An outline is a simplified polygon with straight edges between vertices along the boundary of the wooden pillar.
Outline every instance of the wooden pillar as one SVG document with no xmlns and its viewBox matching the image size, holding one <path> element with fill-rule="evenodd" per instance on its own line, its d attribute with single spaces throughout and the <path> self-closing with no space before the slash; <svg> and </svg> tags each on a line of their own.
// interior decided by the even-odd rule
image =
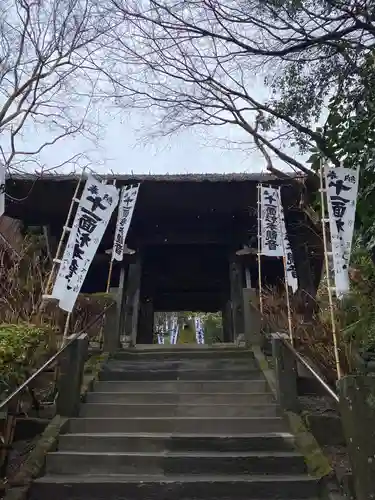
<svg viewBox="0 0 375 500">
<path fill-rule="evenodd" d="M 245 284 L 246 288 L 251 289 L 252 287 L 252 282 L 250 269 L 248 265 L 246 264 L 244 265 L 245 279 Z"/>
<path fill-rule="evenodd" d="M 298 291 L 296 295 L 298 310 L 303 313 L 306 319 L 311 319 L 311 318 L 316 307 L 315 295 L 317 290 L 314 282 L 313 271 L 311 264 L 311 255 L 307 245 L 301 238 L 296 240 L 294 243 L 293 251 L 299 287 Z"/>
<path fill-rule="evenodd" d="M 243 271 L 241 263 L 236 259 L 235 255 L 232 255 L 230 261 L 230 270 L 229 268 L 230 276 L 230 293 L 232 308 L 232 323 L 234 336 L 234 340 L 238 338 L 239 336 L 244 334 L 244 326 L 243 303 L 243 277 L 242 273 Z"/>
<path fill-rule="evenodd" d="M 121 344 L 121 340 L 125 335 L 125 315 L 126 311 L 127 291 L 127 278 L 129 269 L 129 265 L 127 261 L 123 261 L 121 264 L 119 283 L 117 298 L 116 303 L 116 327 L 118 332 L 118 336 Z"/>
<path fill-rule="evenodd" d="M 50 261 L 52 262 L 52 261 L 55 257 L 58 245 L 58 241 L 56 237 L 52 236 L 51 232 L 50 225 L 44 225 L 43 228 L 43 233 L 45 241 L 46 249 L 47 254 Z"/>
<path fill-rule="evenodd" d="M 104 338 L 103 349 L 104 352 L 113 353 L 119 349 L 120 345 L 120 332 L 118 328 L 117 313 L 116 308 L 110 308 L 105 315 L 105 319 L 103 327 L 103 334 Z"/>
<path fill-rule="evenodd" d="M 122 308 L 122 313 L 123 317 L 122 321 L 123 329 L 122 333 L 131 336 L 131 345 L 135 345 L 137 335 L 139 308 L 139 303 L 141 280 L 141 260 L 139 255 L 137 255 L 134 261 L 129 263 L 128 276 L 126 286 L 126 293 L 123 299 Z"/>
<path fill-rule="evenodd" d="M 222 317 L 223 337 L 223 341 L 226 342 L 232 342 L 233 340 L 232 314 L 231 304 L 231 300 L 227 300 L 222 310 Z"/>
<path fill-rule="evenodd" d="M 137 330 L 137 344 L 153 344 L 154 317 L 154 309 L 152 300 L 149 298 L 141 300 L 140 305 L 139 318 Z"/>
</svg>

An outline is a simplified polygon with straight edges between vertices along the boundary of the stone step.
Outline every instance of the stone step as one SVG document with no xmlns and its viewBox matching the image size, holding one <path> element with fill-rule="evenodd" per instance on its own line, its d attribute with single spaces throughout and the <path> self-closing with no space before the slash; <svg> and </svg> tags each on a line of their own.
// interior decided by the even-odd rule
<svg viewBox="0 0 375 500">
<path fill-rule="evenodd" d="M 135 393 L 152 392 L 156 393 L 173 392 L 180 394 L 187 393 L 197 393 L 201 392 L 206 393 L 237 393 L 266 392 L 269 390 L 265 378 L 257 380 L 233 381 L 208 381 L 204 380 L 188 381 L 108 381 L 96 382 L 94 387 L 95 392 L 104 392 Z"/>
<path fill-rule="evenodd" d="M 66 434 L 59 437 L 59 450 L 66 451 L 109 452 L 134 452 L 189 451 L 271 451 L 289 451 L 294 450 L 294 437 L 288 433 L 250 434 L 241 434 L 232 436 L 188 434 L 154 434 L 138 433 L 128 434 L 124 433 L 112 434 L 100 433 L 102 434 Z"/>
<path fill-rule="evenodd" d="M 306 473 L 306 467 L 303 458 L 299 454 L 292 452 L 186 452 L 182 454 L 177 452 L 141 453 L 116 452 L 98 453 L 66 451 L 56 451 L 48 454 L 46 464 L 46 474 L 59 474 L 78 475 L 83 474 L 98 475 L 147 474 L 145 475 L 162 474 L 168 476 L 190 474 L 220 474 L 224 475 L 229 474 L 239 475 L 244 474 L 268 475 L 273 474 L 301 474 Z"/>
<path fill-rule="evenodd" d="M 201 393 L 186 393 L 166 392 L 134 393 L 102 392 L 92 392 L 87 394 L 86 399 L 86 403 L 102 403 L 153 404 L 211 404 L 244 405 L 275 403 L 275 400 L 272 394 L 268 392 L 254 393 Z"/>
<path fill-rule="evenodd" d="M 148 360 L 124 360 L 110 359 L 107 363 L 107 367 L 114 370 L 138 370 L 142 371 L 153 370 L 178 370 L 182 371 L 201 370 L 210 370 L 214 369 L 219 370 L 224 370 L 228 369 L 233 371 L 238 370 L 259 370 L 259 366 L 257 362 L 253 357 L 248 359 L 195 359 L 173 360 L 156 359 Z"/>
<path fill-rule="evenodd" d="M 316 480 L 306 475 L 250 476 L 252 475 L 226 476 L 217 475 L 207 476 L 203 475 L 188 475 L 169 477 L 163 475 L 159 476 L 95 475 L 47 475 L 36 480 L 32 486 L 29 500 L 37 500 L 53 498 L 53 500 L 149 500 L 232 500 L 312 500 L 319 495 L 319 487 Z"/>
<path fill-rule="evenodd" d="M 157 417 L 229 417 L 272 417 L 277 416 L 280 412 L 278 405 L 274 404 L 262 405 L 247 405 L 235 406 L 223 404 L 199 405 L 192 404 L 188 405 L 176 404 L 127 404 L 105 403 L 86 403 L 81 406 L 80 412 L 80 416 L 85 417 L 100 418 L 104 417 L 109 418 L 127 418 L 131 417 L 135 418 L 152 416 Z"/>
<path fill-rule="evenodd" d="M 194 347 L 179 348 L 175 347 L 169 348 L 148 348 L 146 349 L 140 348 L 118 351 L 111 356 L 111 359 L 124 360 L 140 360 L 144 361 L 149 360 L 173 360 L 196 359 L 213 359 L 217 358 L 221 360 L 230 359 L 254 359 L 254 355 L 252 351 L 244 348 L 237 348 L 221 347 L 217 348 L 213 347 Z"/>
<path fill-rule="evenodd" d="M 262 372 L 258 369 L 237 369 L 239 370 L 230 369 L 226 370 L 222 369 L 179 370 L 165 370 L 161 369 L 153 370 L 146 370 L 142 371 L 137 369 L 132 370 L 128 369 L 112 369 L 108 366 L 103 368 L 99 376 L 99 380 L 104 381 L 173 381 L 177 380 L 186 381 L 198 381 L 203 379 L 207 381 L 240 381 L 255 380 L 263 378 Z"/>
<path fill-rule="evenodd" d="M 150 416 L 150 418 L 74 418 L 69 420 L 69 433 L 99 433 L 103 432 L 116 433 L 126 432 L 129 433 L 135 432 L 160 433 L 185 433 L 208 434 L 233 434 L 283 432 L 286 430 L 286 425 L 281 417 L 241 417 L 237 418 L 189 417 L 155 418 Z"/>
</svg>

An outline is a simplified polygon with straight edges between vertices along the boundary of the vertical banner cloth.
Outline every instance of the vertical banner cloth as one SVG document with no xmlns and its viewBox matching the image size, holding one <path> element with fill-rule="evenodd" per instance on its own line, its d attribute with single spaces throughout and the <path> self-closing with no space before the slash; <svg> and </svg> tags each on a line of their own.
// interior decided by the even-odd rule
<svg viewBox="0 0 375 500">
<path fill-rule="evenodd" d="M 349 291 L 349 267 L 356 209 L 359 179 L 359 169 L 355 170 L 342 167 L 331 168 L 326 166 L 324 171 L 327 195 L 327 199 L 329 220 L 332 248 L 336 295 L 340 298 Z"/>
<path fill-rule="evenodd" d="M 4 166 L 0 164 L 0 217 L 2 216 L 5 211 L 5 168 Z"/>
<path fill-rule="evenodd" d="M 166 330 L 164 325 L 161 325 L 158 330 L 157 335 L 158 344 L 165 344 L 165 334 Z"/>
<path fill-rule="evenodd" d="M 198 315 L 197 317 L 196 315 L 195 320 L 196 340 L 197 344 L 204 344 L 204 332 L 201 319 Z"/>
<path fill-rule="evenodd" d="M 59 307 L 68 312 L 72 311 L 78 294 L 81 288 L 91 263 L 113 212 L 118 202 L 118 190 L 112 185 L 103 184 L 92 176 L 88 176 L 77 210 L 75 217 L 64 252 L 52 294 L 53 297 L 59 300 Z"/>
<path fill-rule="evenodd" d="M 279 187 L 278 193 L 280 220 L 282 236 L 284 257 L 285 261 L 284 263 L 286 272 L 287 283 L 289 287 L 291 287 L 293 293 L 297 292 L 298 286 L 298 281 L 297 274 L 295 266 L 294 259 L 289 240 L 286 229 L 285 219 L 284 216 L 284 212 L 281 201 L 281 193 Z"/>
<path fill-rule="evenodd" d="M 172 335 L 172 339 L 171 344 L 175 345 L 177 342 L 179 331 L 179 326 L 177 325 L 173 328 Z"/>
<path fill-rule="evenodd" d="M 277 257 L 282 257 L 284 254 L 281 228 L 280 223 L 279 196 L 278 189 L 262 186 L 260 186 L 260 198 L 261 234 L 261 254 L 266 256 Z"/>
<path fill-rule="evenodd" d="M 266 256 L 277 257 L 282 257 L 285 259 L 286 275 L 288 286 L 292 288 L 293 294 L 298 288 L 298 282 L 293 255 L 286 230 L 284 212 L 281 201 L 281 195 L 280 188 L 275 188 L 260 186 L 260 205 L 261 227 L 261 254 Z"/>
<path fill-rule="evenodd" d="M 177 343 L 177 341 L 179 330 L 178 321 L 176 317 L 173 317 L 172 321 L 172 325 L 170 335 L 170 344 L 172 344 L 173 345 Z"/>
<path fill-rule="evenodd" d="M 121 190 L 117 221 L 114 239 L 114 245 L 112 255 L 112 260 L 121 261 L 123 260 L 124 249 L 126 237 L 129 229 L 138 194 L 139 188 L 139 184 L 131 185 L 124 186 Z"/>
</svg>

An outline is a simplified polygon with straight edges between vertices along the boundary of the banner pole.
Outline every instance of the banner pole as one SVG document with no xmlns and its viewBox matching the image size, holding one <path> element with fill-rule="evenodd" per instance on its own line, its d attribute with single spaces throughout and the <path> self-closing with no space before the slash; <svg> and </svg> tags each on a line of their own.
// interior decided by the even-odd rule
<svg viewBox="0 0 375 500">
<path fill-rule="evenodd" d="M 49 293 L 55 272 L 56 268 L 56 265 L 60 263 L 59 261 L 64 239 L 65 235 L 70 231 L 69 225 L 71 217 L 73 210 L 74 203 L 77 202 L 77 197 L 80 185 L 84 177 L 85 167 L 82 170 L 82 171 L 73 195 L 70 206 L 63 229 L 58 246 L 56 252 L 55 257 L 52 262 L 52 267 L 45 287 L 43 296 L 47 295 Z M 40 307 L 40 311 L 46 299 L 43 297 Z"/>
<path fill-rule="evenodd" d="M 62 346 L 64 346 L 67 338 L 68 336 L 69 329 L 69 325 L 72 313 L 70 312 L 68 312 L 66 319 L 63 335 L 62 344 Z"/>
<path fill-rule="evenodd" d="M 111 280 L 112 276 L 113 269 L 114 251 L 114 243 L 116 242 L 113 242 L 111 257 L 108 274 L 107 281 L 106 289 L 106 293 L 109 293 Z M 114 179 L 112 183 L 113 186 L 116 186 L 116 179 Z M 120 209 L 120 201 L 119 199 L 118 210 Z M 115 231 L 114 235 L 116 233 Z"/>
<path fill-rule="evenodd" d="M 257 184 L 257 198 L 258 220 L 258 226 L 257 224 L 258 232 L 258 251 L 257 255 L 258 259 L 258 279 L 259 297 L 259 301 L 261 318 L 263 319 L 263 304 L 262 287 L 262 283 L 261 260 L 261 201 L 260 197 L 261 189 L 261 184 Z"/>
<path fill-rule="evenodd" d="M 285 244 L 283 227 L 282 222 L 282 210 L 281 193 L 280 186 L 277 192 L 279 213 L 278 215 L 279 221 L 279 226 L 282 244 L 283 258 L 282 256 L 284 271 L 284 279 L 286 295 L 287 310 L 288 324 L 289 335 L 292 347 L 294 344 L 292 321 L 291 315 L 290 298 L 288 280 L 287 271 L 285 249 Z M 284 223 L 285 225 L 285 218 Z"/>
<path fill-rule="evenodd" d="M 108 275 L 106 289 L 106 293 L 109 293 L 111 281 L 113 268 L 113 262 L 112 257 L 110 261 L 110 262 Z"/>
<path fill-rule="evenodd" d="M 341 370 L 336 325 L 334 314 L 333 300 L 330 276 L 330 269 L 328 257 L 327 243 L 326 224 L 327 220 L 326 217 L 326 210 L 324 193 L 326 193 L 326 190 L 323 173 L 323 160 L 321 160 L 319 169 L 320 183 L 321 212 L 321 219 L 323 239 L 324 257 L 325 271 L 329 305 L 333 342 L 338 381 L 341 377 Z"/>
</svg>

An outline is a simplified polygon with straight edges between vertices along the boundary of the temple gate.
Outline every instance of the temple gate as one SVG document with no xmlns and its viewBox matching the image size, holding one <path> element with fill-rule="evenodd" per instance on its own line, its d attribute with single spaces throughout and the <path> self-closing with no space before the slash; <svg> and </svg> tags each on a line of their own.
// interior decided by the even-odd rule
<svg viewBox="0 0 375 500">
<path fill-rule="evenodd" d="M 118 333 L 130 335 L 136 343 L 153 343 L 154 311 L 183 311 L 222 312 L 223 319 L 224 341 L 232 341 L 245 331 L 244 301 L 255 295 L 258 288 L 257 236 L 257 184 L 261 182 L 275 186 L 281 185 L 286 224 L 294 257 L 301 295 L 314 296 L 321 277 L 323 249 L 319 229 L 303 209 L 303 200 L 306 190 L 304 179 L 279 180 L 269 175 L 253 174 L 234 174 L 230 175 L 122 176 L 107 176 L 108 182 L 116 181 L 118 187 L 131 183 L 141 183 L 140 189 L 126 244 L 133 252 L 125 253 L 123 262 L 115 264 L 111 287 L 118 289 Z M 6 189 L 11 196 L 23 201 L 9 201 L 6 214 L 21 220 L 25 227 L 43 226 L 52 254 L 56 248 L 78 178 L 74 176 L 47 175 L 37 181 L 30 175 L 8 178 Z M 115 215 L 104 236 L 82 289 L 86 293 L 105 291 L 105 287 L 115 226 Z M 283 264 L 280 259 L 262 257 L 262 281 L 264 286 L 276 286 L 284 280 Z"/>
</svg>

